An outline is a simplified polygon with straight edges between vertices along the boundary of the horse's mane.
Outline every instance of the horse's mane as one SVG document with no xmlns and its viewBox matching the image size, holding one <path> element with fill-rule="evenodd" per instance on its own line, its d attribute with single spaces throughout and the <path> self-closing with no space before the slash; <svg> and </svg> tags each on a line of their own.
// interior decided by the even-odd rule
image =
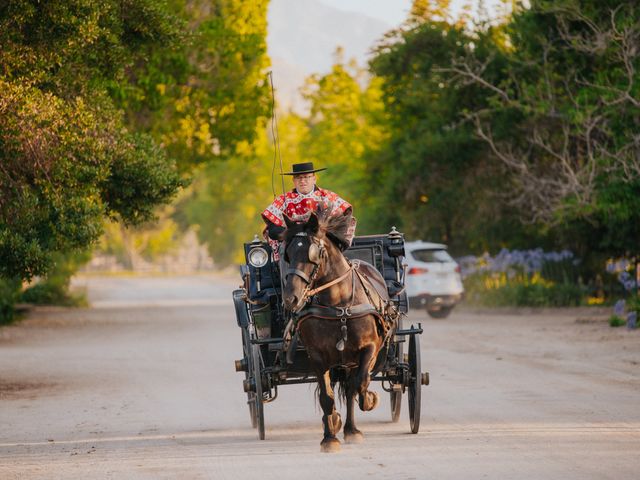
<svg viewBox="0 0 640 480">
<path fill-rule="evenodd" d="M 302 232 L 306 233 L 313 236 L 323 235 L 330 239 L 337 246 L 342 249 L 349 244 L 347 237 L 348 230 L 354 220 L 350 212 L 345 215 L 339 214 L 332 214 L 333 210 L 333 205 L 329 204 L 325 206 L 320 205 L 314 213 L 313 212 L 308 221 L 304 223 L 290 225 L 284 232 L 284 242 L 289 243 L 294 236 Z"/>
<path fill-rule="evenodd" d="M 349 228 L 352 224 L 353 220 L 352 213 L 332 215 L 332 206 L 330 205 L 326 208 L 322 209 L 318 209 L 319 231 L 323 233 L 335 244 L 342 249 L 349 246 L 347 235 Z"/>
</svg>

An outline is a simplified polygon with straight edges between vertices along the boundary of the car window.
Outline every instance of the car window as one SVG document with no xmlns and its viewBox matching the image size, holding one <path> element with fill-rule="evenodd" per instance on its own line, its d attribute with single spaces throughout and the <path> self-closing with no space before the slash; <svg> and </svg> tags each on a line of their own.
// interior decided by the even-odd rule
<svg viewBox="0 0 640 480">
<path fill-rule="evenodd" d="M 412 250 L 411 255 L 417 260 L 423 262 L 431 263 L 438 262 L 444 263 L 453 261 L 452 257 L 448 253 L 446 250 L 440 249 L 420 249 L 418 250 Z"/>
</svg>

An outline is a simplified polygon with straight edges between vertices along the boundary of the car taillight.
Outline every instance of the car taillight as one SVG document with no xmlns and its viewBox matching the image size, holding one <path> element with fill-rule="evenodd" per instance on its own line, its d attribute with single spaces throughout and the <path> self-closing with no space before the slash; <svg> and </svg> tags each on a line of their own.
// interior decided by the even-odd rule
<svg viewBox="0 0 640 480">
<path fill-rule="evenodd" d="M 460 273 L 461 273 L 461 268 L 458 264 L 455 268 L 455 272 Z"/>
<path fill-rule="evenodd" d="M 428 273 L 428 269 L 427 268 L 413 267 L 409 269 L 408 274 L 411 275 Z"/>
</svg>

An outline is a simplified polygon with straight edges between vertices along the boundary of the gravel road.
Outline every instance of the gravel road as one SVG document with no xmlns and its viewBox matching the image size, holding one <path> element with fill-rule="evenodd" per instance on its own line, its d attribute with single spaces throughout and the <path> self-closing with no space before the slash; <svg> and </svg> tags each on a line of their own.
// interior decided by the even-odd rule
<svg viewBox="0 0 640 480">
<path fill-rule="evenodd" d="M 77 278 L 74 284 L 88 289 L 92 309 L 37 308 L 20 323 L 0 329 L 0 479 L 242 479 L 279 480 L 322 477 L 412 479 L 637 479 L 640 471 L 640 331 L 610 328 L 601 316 L 582 310 L 519 313 L 456 311 L 446 320 L 431 320 L 421 312 L 411 312 L 409 322 L 423 322 L 422 368 L 430 372 L 431 385 L 423 389 L 421 431 L 410 435 L 406 403 L 399 423 L 390 423 L 388 395 L 374 412 L 357 412 L 366 443 L 344 446 L 338 454 L 320 454 L 321 418 L 312 387 L 305 385 L 281 387 L 278 399 L 265 407 L 267 439 L 260 442 L 250 424 L 240 375 L 233 370 L 233 360 L 240 357 L 240 336 L 230 299 L 236 281 L 219 275 L 184 277 Z"/>
</svg>

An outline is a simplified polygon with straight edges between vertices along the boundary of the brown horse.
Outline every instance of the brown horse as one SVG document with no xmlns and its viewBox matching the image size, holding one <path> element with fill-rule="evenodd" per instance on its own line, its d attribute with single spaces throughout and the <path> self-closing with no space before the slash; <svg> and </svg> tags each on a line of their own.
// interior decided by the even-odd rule
<svg viewBox="0 0 640 480">
<path fill-rule="evenodd" d="M 354 416 L 354 402 L 357 394 L 360 410 L 370 411 L 378 405 L 378 395 L 368 389 L 376 360 L 385 340 L 385 330 L 383 317 L 384 299 L 368 286 L 366 275 L 360 273 L 357 262 L 350 263 L 343 255 L 339 247 L 345 244 L 345 235 L 351 220 L 351 216 L 331 216 L 321 211 L 319 215 L 312 213 L 307 223 L 298 224 L 287 219 L 287 228 L 283 236 L 285 243 L 285 259 L 289 264 L 283 296 L 285 307 L 297 317 L 296 328 L 309 356 L 311 367 L 317 376 L 319 400 L 323 413 L 324 437 L 321 443 L 321 452 L 331 452 L 340 450 L 340 442 L 336 437 L 342 426 L 341 417 L 335 407 L 334 383 L 339 382 L 340 392 L 346 400 L 347 416 L 344 428 L 344 440 L 348 443 L 360 443 L 364 437 L 356 427 Z"/>
</svg>

